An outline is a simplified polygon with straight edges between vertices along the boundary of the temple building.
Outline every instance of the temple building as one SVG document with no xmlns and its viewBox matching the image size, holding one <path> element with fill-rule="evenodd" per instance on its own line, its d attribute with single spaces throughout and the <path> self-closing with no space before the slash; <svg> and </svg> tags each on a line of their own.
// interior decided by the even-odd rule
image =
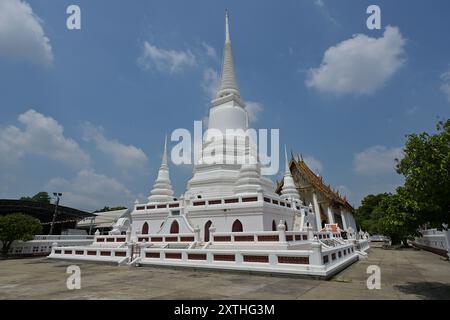
<svg viewBox="0 0 450 320">
<path fill-rule="evenodd" d="M 361 234 L 356 233 L 351 206 L 310 170 L 302 160 L 289 159 L 284 147 L 284 171 L 283 182 L 277 186 L 274 182 L 261 174 L 261 166 L 256 145 L 245 133 L 249 126 L 249 116 L 238 86 L 232 51 L 228 13 L 225 17 L 225 41 L 220 85 L 217 94 L 210 106 L 208 128 L 220 133 L 222 139 L 204 139 L 201 152 L 193 168 L 193 176 L 187 183 L 186 192 L 178 197 L 174 196 L 170 175 L 166 137 L 161 165 L 147 201 L 134 204 L 129 217 L 121 218 L 106 237 L 97 232 L 93 245 L 82 247 L 54 247 L 49 258 L 115 262 L 132 266 L 162 265 L 229 270 L 241 270 L 276 273 L 312 275 L 326 278 L 367 255 L 368 241 Z M 342 230 L 347 231 L 347 239 L 342 237 Z M 218 154 L 222 156 L 222 161 L 215 161 Z"/>
<path fill-rule="evenodd" d="M 293 179 L 295 191 L 300 195 L 301 202 L 305 203 L 312 204 L 315 214 L 315 219 L 311 222 L 316 230 L 324 229 L 326 224 L 336 224 L 341 230 L 346 231 L 350 226 L 353 230 L 357 230 L 356 222 L 353 216 L 354 208 L 350 205 L 345 196 L 340 195 L 338 191 L 333 190 L 329 184 L 325 184 L 323 177 L 313 172 L 308 166 L 301 156 L 291 157 L 288 167 Z M 284 178 L 277 186 L 277 193 L 282 193 L 283 187 L 286 183 L 286 173 Z M 288 184 L 292 184 L 289 179 Z"/>
</svg>

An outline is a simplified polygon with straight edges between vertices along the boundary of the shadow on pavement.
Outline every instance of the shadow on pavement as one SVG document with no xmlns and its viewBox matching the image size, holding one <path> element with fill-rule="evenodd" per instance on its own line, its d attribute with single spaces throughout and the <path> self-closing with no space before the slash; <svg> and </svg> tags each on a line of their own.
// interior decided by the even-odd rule
<svg viewBox="0 0 450 320">
<path fill-rule="evenodd" d="M 441 283 L 437 282 L 410 282 L 408 283 L 394 286 L 395 288 L 404 293 L 409 294 L 414 294 L 419 296 L 424 299 L 441 300 L 445 300 L 450 299 L 450 284 Z"/>
</svg>

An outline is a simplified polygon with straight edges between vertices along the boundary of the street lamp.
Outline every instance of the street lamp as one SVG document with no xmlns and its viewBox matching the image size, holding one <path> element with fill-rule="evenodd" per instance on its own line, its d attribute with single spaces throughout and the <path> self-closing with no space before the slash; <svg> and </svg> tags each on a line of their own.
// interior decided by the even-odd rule
<svg viewBox="0 0 450 320">
<path fill-rule="evenodd" d="M 50 229 L 49 234 L 50 235 L 54 234 L 53 233 L 54 224 L 56 219 L 58 206 L 59 204 L 60 198 L 62 195 L 62 193 L 60 193 L 54 192 L 53 194 L 56 198 L 55 204 L 55 208 L 54 212 Z"/>
</svg>

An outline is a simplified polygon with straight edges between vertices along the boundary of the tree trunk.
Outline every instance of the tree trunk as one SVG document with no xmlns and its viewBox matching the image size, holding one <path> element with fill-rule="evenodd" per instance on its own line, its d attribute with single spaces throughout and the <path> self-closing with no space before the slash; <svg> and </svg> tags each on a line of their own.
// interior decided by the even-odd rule
<svg viewBox="0 0 450 320">
<path fill-rule="evenodd" d="M 391 241 L 391 245 L 397 245 L 401 244 L 401 242 L 400 237 L 399 237 L 396 235 L 390 235 Z"/>
<path fill-rule="evenodd" d="M 4 243 L 3 241 L 3 246 L 1 250 L 1 253 L 3 257 L 7 257 L 10 247 L 12 243 L 11 241 L 5 241 Z"/>
</svg>

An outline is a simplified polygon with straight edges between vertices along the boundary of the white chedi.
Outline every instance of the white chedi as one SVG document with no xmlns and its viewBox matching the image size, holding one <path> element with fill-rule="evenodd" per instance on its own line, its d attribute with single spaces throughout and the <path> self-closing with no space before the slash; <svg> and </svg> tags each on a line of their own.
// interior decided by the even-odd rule
<svg viewBox="0 0 450 320">
<path fill-rule="evenodd" d="M 173 201 L 173 194 L 174 194 L 171 183 L 169 174 L 169 170 L 167 158 L 167 136 L 165 141 L 163 157 L 161 165 L 155 183 L 151 192 L 151 194 L 148 198 L 150 202 L 166 202 Z"/>
<path fill-rule="evenodd" d="M 286 145 L 285 148 L 285 173 L 283 179 L 283 186 L 281 192 L 281 198 L 285 200 L 298 201 L 300 200 L 299 194 L 295 185 L 289 166 L 289 161 L 287 156 Z"/>
<path fill-rule="evenodd" d="M 261 179 L 260 166 L 258 162 L 253 155 L 248 155 L 248 159 L 241 167 L 238 178 L 235 184 L 234 192 L 238 195 L 240 194 L 253 193 L 261 192 L 263 189 L 261 183 Z"/>
</svg>

